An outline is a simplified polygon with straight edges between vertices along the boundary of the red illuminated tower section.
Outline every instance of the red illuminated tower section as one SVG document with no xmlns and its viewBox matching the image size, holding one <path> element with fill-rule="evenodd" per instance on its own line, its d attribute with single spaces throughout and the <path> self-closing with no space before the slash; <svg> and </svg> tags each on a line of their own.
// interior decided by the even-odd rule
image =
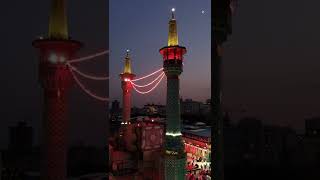
<svg viewBox="0 0 320 180">
<path fill-rule="evenodd" d="M 132 85 L 131 81 L 136 76 L 132 72 L 131 68 L 131 64 L 129 54 L 129 50 L 127 50 L 127 54 L 125 58 L 125 64 L 123 73 L 120 74 L 121 81 L 121 85 L 123 92 L 123 100 L 122 107 L 123 105 L 122 114 L 122 127 L 121 129 L 125 145 L 127 151 L 133 151 L 137 149 L 134 145 L 134 141 L 135 141 L 133 129 L 134 128 L 130 121 L 131 115 L 131 99 Z"/>
<path fill-rule="evenodd" d="M 71 84 L 72 84 L 72 78 L 70 70 L 66 64 L 66 62 L 72 58 L 74 54 L 82 45 L 80 42 L 70 39 L 68 35 L 65 0 L 53 0 L 52 5 L 52 9 L 49 22 L 49 36 L 46 38 L 41 38 L 34 41 L 32 45 L 40 51 L 39 74 L 39 79 L 44 91 L 44 110 L 43 125 L 42 158 L 43 162 L 41 166 L 42 168 L 41 180 L 65 180 L 67 171 L 66 162 L 67 140 L 67 136 L 66 138 L 68 121 L 67 112 L 67 94 Z"/>
<path fill-rule="evenodd" d="M 122 113 L 123 123 L 128 123 L 130 122 L 131 106 L 131 92 L 133 87 L 132 86 L 131 81 L 135 76 L 135 74 L 133 74 L 131 68 L 131 64 L 129 54 L 129 50 L 127 50 L 127 54 L 125 58 L 125 63 L 124 72 L 120 74 L 121 81 L 121 85 L 123 92 L 123 109 Z"/>
<path fill-rule="evenodd" d="M 169 31 L 168 46 L 161 48 L 160 52 L 163 57 L 164 63 L 163 62 L 164 71 L 167 77 L 167 87 L 166 120 L 165 148 L 165 180 L 180 180 L 185 179 L 186 154 L 185 154 L 181 131 L 180 106 L 179 83 L 179 77 L 182 72 L 183 62 L 183 56 L 186 52 L 186 48 L 179 45 L 178 41 L 177 26 L 176 21 L 174 15 L 174 9 L 172 9 L 172 17 L 169 22 Z"/>
</svg>

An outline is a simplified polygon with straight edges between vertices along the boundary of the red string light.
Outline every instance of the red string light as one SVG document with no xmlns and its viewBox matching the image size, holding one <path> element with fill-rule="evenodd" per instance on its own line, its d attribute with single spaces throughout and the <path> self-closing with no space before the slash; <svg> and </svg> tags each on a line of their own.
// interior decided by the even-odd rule
<svg viewBox="0 0 320 180">
<path fill-rule="evenodd" d="M 88 90 L 85 88 L 85 87 L 76 76 L 73 71 L 69 71 L 71 72 L 73 77 L 78 85 L 79 85 L 82 90 L 90 96 L 98 100 L 103 101 L 108 101 L 109 99 L 107 98 L 98 96 L 92 93 Z"/>
<path fill-rule="evenodd" d="M 80 62 L 92 59 L 96 57 L 98 57 L 109 53 L 109 50 L 106 50 L 102 51 L 102 52 L 91 55 L 85 57 L 74 59 L 67 61 L 70 63 Z"/>
<path fill-rule="evenodd" d="M 163 70 L 163 68 L 160 69 L 150 74 L 137 79 L 131 80 L 133 82 L 141 80 L 151 76 Z"/>
<path fill-rule="evenodd" d="M 155 82 L 160 78 L 162 77 L 160 76 L 164 75 L 164 73 L 163 71 L 158 77 L 151 82 L 145 85 L 138 85 L 131 81 L 132 85 L 138 87 L 146 87 L 151 85 Z"/>
<path fill-rule="evenodd" d="M 86 74 L 82 72 L 75 67 L 73 66 L 69 63 L 66 64 L 71 68 L 71 70 L 76 72 L 80 75 L 86 78 L 94 80 L 107 80 L 110 78 L 106 76 L 104 77 L 99 77 Z"/>
<path fill-rule="evenodd" d="M 133 87 L 135 91 L 141 94 L 145 94 L 149 93 L 155 89 L 159 84 L 162 80 L 165 75 L 164 73 L 163 73 L 160 79 L 155 85 L 155 86 L 150 89 L 151 90 L 145 91 L 139 91 L 134 85 Z"/>
</svg>

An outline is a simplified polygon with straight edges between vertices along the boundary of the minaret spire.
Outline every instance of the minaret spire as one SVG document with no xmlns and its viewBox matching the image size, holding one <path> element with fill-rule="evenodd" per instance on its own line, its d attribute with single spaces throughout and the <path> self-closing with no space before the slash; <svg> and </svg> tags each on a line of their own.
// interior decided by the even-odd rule
<svg viewBox="0 0 320 180">
<path fill-rule="evenodd" d="M 49 19 L 49 38 L 52 39 L 68 39 L 68 27 L 67 23 L 66 4 L 66 0 L 52 0 L 51 11 Z"/>
<path fill-rule="evenodd" d="M 174 14 L 175 10 L 175 8 L 172 8 L 172 16 L 169 22 L 169 33 L 168 42 L 168 46 L 177 46 L 178 44 L 178 38 L 177 29 L 177 25 Z"/>
<path fill-rule="evenodd" d="M 131 61 L 129 56 L 129 52 L 131 51 L 127 50 L 126 53 L 127 53 L 125 59 L 125 63 L 124 72 L 122 73 L 126 73 L 131 74 L 132 73 L 131 66 Z"/>
</svg>

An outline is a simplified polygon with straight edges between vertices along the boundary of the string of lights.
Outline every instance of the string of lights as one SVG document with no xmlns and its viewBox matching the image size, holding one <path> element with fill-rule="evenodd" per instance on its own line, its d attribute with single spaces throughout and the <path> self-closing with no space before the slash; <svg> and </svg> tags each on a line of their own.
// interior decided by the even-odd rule
<svg viewBox="0 0 320 180">
<path fill-rule="evenodd" d="M 80 62 L 92 59 L 96 57 L 98 57 L 109 53 L 109 50 L 104 50 L 104 51 L 91 55 L 80 58 L 74 59 L 67 61 L 70 63 Z"/>
<path fill-rule="evenodd" d="M 163 71 L 160 75 L 151 82 L 145 85 L 138 85 L 131 81 L 132 85 L 138 87 L 146 87 L 151 85 L 155 82 L 160 78 L 162 77 L 160 76 L 164 75 L 164 73 Z"/>
<path fill-rule="evenodd" d="M 130 81 L 132 81 L 133 82 L 141 80 L 151 76 L 163 70 L 163 68 L 160 68 L 160 69 L 152 73 L 147 75 L 140 78 L 138 78 Z"/>
<path fill-rule="evenodd" d="M 72 75 L 76 82 L 82 90 L 90 96 L 98 100 L 103 101 L 108 101 L 109 99 L 107 98 L 98 96 L 92 93 L 88 90 L 85 88 L 85 87 L 80 81 L 77 77 L 72 70 L 70 71 Z"/>
<path fill-rule="evenodd" d="M 73 66 L 69 63 L 66 64 L 72 69 L 70 70 L 73 70 L 74 71 L 80 75 L 86 78 L 94 80 L 107 80 L 110 78 L 107 76 L 99 77 L 86 74 L 82 72 L 75 67 Z"/>
<path fill-rule="evenodd" d="M 159 84 L 162 80 L 165 75 L 166 74 L 162 74 L 161 78 L 160 79 L 155 85 L 155 86 L 150 89 L 151 90 L 145 91 L 140 91 L 134 86 L 132 86 L 135 91 L 141 94 L 145 94 L 149 93 L 155 89 Z"/>
</svg>

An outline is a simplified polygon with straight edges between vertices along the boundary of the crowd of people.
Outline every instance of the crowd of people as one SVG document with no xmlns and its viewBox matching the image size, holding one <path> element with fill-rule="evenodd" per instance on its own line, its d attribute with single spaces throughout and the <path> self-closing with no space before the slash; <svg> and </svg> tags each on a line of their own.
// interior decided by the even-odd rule
<svg viewBox="0 0 320 180">
<path fill-rule="evenodd" d="M 187 172 L 186 179 L 189 180 L 210 180 L 211 178 L 210 173 L 211 175 L 211 170 L 210 163 L 203 160 L 201 158 L 197 160 L 194 158 L 190 161 L 188 161 L 187 166 Z"/>
</svg>

